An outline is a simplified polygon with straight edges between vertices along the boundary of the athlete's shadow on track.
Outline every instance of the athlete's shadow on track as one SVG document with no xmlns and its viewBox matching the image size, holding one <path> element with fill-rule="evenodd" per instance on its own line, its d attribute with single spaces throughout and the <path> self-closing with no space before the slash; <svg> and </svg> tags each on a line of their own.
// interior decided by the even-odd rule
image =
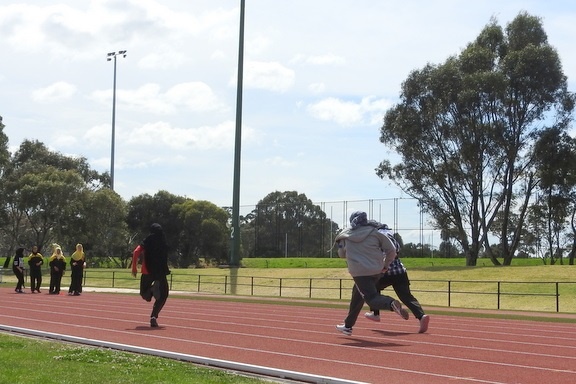
<svg viewBox="0 0 576 384">
<path fill-rule="evenodd" d="M 162 330 L 165 328 L 162 326 L 157 327 L 143 326 L 136 326 L 135 328 L 131 329 L 125 329 L 128 331 L 132 330 L 141 331 L 155 331 Z"/>
<path fill-rule="evenodd" d="M 406 336 L 411 334 L 412 333 L 406 332 L 392 332 L 384 330 L 374 330 L 374 332 L 386 337 L 387 337 Z"/>
<path fill-rule="evenodd" d="M 357 339 L 353 338 L 348 342 L 343 343 L 342 345 L 355 347 L 370 348 L 386 348 L 401 347 L 405 345 L 391 342 L 381 342 L 369 340 L 359 338 Z"/>
</svg>

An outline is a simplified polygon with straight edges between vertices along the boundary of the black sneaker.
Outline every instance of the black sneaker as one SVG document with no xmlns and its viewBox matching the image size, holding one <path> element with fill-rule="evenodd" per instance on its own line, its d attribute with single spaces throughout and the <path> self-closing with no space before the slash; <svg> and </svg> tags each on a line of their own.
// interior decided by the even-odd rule
<svg viewBox="0 0 576 384">
<path fill-rule="evenodd" d="M 158 327 L 158 323 L 156 318 L 155 317 L 151 317 L 150 320 L 150 326 L 153 327 Z"/>
</svg>

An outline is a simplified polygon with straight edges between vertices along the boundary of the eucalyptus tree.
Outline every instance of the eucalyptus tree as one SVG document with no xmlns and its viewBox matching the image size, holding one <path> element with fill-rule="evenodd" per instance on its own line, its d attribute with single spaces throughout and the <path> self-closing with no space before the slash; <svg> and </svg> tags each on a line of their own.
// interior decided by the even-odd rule
<svg viewBox="0 0 576 384">
<path fill-rule="evenodd" d="M 98 259 L 93 259 L 94 256 L 105 258 L 117 267 L 126 268 L 131 260 L 133 247 L 126 222 L 128 208 L 127 203 L 115 192 L 109 188 L 102 188 L 95 191 L 86 190 L 82 197 L 82 210 L 76 218 L 68 227 L 67 233 L 72 245 L 77 242 L 83 243 L 85 251 L 91 256 L 88 261 L 97 263 Z"/>
<path fill-rule="evenodd" d="M 4 199 L 3 206 L 9 220 L 4 227 L 10 236 L 10 241 L 14 244 L 29 246 L 35 244 L 41 248 L 52 242 L 63 242 L 69 239 L 70 224 L 82 217 L 84 192 L 103 188 L 106 178 L 90 168 L 86 159 L 82 157 L 70 157 L 48 149 L 44 144 L 37 141 L 25 140 L 11 157 L 2 176 L 2 191 Z"/>
<path fill-rule="evenodd" d="M 4 131 L 5 126 L 2 121 L 2 116 L 0 116 L 0 177 L 1 177 L 5 168 L 9 164 L 10 154 L 8 148 L 8 138 Z"/>
<path fill-rule="evenodd" d="M 529 218 L 530 228 L 535 235 L 529 237 L 538 244 L 538 255 L 545 260 L 550 260 L 550 264 L 555 264 L 559 259 L 561 263 L 564 250 L 567 246 L 573 248 L 572 244 L 567 243 L 567 231 L 569 227 L 570 218 L 576 210 L 576 140 L 566 133 L 554 127 L 543 132 L 535 146 L 535 163 L 539 182 L 534 201 L 529 210 Z"/>
<path fill-rule="evenodd" d="M 10 221 L 5 191 L 3 189 L 3 182 L 0 186 L 0 244 L 4 245 L 0 247 L 0 251 L 7 252 L 4 254 L 11 254 L 13 250 L 12 247 L 6 245 L 11 243 L 11 237 L 7 231 Z M 5 126 L 2 122 L 2 116 L 0 116 L 0 180 L 2 180 L 4 173 L 4 171 L 9 163 L 10 155 L 8 148 L 8 138 L 4 131 Z"/>
<path fill-rule="evenodd" d="M 326 213 L 303 194 L 293 191 L 282 192 L 276 191 L 269 194 L 259 201 L 254 210 L 244 218 L 244 223 L 243 233 L 249 233 L 255 237 L 253 241 L 243 238 L 242 243 L 254 243 L 254 250 L 247 250 L 249 256 L 265 257 L 294 256 L 320 256 L 327 255 L 327 251 L 332 247 L 331 243 L 338 226 L 327 217 Z"/>
<path fill-rule="evenodd" d="M 178 265 L 185 268 L 191 265 L 200 265 L 200 259 L 203 258 L 207 264 L 221 264 L 226 262 L 228 258 L 228 252 L 230 248 L 229 240 L 230 240 L 228 223 L 230 219 L 229 213 L 225 210 L 208 201 L 188 199 L 182 203 L 174 204 L 171 210 L 175 215 L 180 226 L 178 245 Z"/>
<path fill-rule="evenodd" d="M 494 236 L 501 247 L 504 264 L 509 264 L 520 243 L 525 218 L 539 176 L 535 169 L 533 146 L 542 131 L 549 128 L 565 130 L 571 122 L 575 96 L 567 90 L 567 83 L 558 54 L 549 42 L 540 18 L 522 12 L 503 29 L 494 18 L 459 55 L 450 57 L 440 65 L 427 64 L 424 68 L 413 71 L 403 83 L 399 103 L 385 113 L 380 139 L 383 144 L 396 150 L 402 158 L 396 165 L 385 159 L 376 169 L 377 175 L 391 180 L 410 196 L 419 200 L 438 228 L 448 230 L 465 252 L 467 265 L 475 265 L 480 251 L 485 250 L 496 265 L 500 263 L 491 252 Z"/>
<path fill-rule="evenodd" d="M 133 197 L 128 201 L 126 222 L 132 237 L 136 243 L 143 240 L 148 233 L 152 223 L 159 223 L 163 228 L 170 248 L 170 257 L 173 261 L 177 256 L 178 242 L 181 229 L 181 224 L 178 220 L 177 214 L 172 209 L 173 205 L 185 202 L 187 198 L 175 195 L 162 189 L 153 195 L 143 194 Z"/>
</svg>

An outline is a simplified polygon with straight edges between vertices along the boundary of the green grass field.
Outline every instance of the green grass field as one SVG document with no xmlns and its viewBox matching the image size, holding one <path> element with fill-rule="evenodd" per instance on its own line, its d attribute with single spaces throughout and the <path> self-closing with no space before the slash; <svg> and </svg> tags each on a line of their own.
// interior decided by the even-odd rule
<svg viewBox="0 0 576 384">
<path fill-rule="evenodd" d="M 264 383 L 264 381 L 237 375 L 230 372 L 199 367 L 189 363 L 162 358 L 63 343 L 10 335 L 0 333 L 0 361 L 6 362 L 1 368 L 0 383 L 22 383 L 67 384 L 79 383 L 86 384 L 139 384 L 146 383 L 163 384 L 186 384 L 190 383 L 207 384 L 253 384 Z"/>
</svg>

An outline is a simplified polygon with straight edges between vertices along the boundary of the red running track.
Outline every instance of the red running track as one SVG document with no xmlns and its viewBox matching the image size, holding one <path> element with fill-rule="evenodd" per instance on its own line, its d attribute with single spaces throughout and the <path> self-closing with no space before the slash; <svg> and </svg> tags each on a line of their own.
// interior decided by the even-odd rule
<svg viewBox="0 0 576 384">
<path fill-rule="evenodd" d="M 412 383 L 443 384 L 447 383 L 534 384 L 576 384 L 576 328 L 573 324 L 436 315 L 432 315 L 428 334 L 417 334 L 418 326 L 416 319 L 405 321 L 393 313 L 383 314 L 381 323 L 375 323 L 360 317 L 351 337 L 336 332 L 334 326 L 344 318 L 347 310 L 341 309 L 261 303 L 250 303 L 201 299 L 194 295 L 170 297 L 159 319 L 160 328 L 149 328 L 148 321 L 151 305 L 133 294 L 85 292 L 82 296 L 35 294 L 15 294 L 12 288 L 2 287 L 0 291 L 0 330 L 14 327 L 178 353 L 318 376 L 356 382 L 401 384 Z"/>
</svg>

